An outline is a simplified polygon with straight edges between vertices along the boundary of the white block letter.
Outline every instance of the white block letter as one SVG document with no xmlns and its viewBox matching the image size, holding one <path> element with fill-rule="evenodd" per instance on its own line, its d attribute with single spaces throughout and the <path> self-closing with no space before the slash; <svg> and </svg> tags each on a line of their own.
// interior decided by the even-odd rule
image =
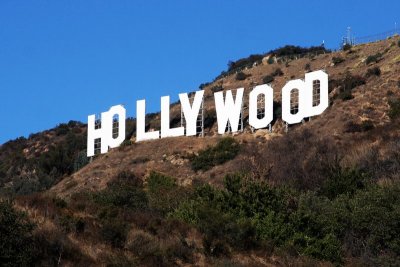
<svg viewBox="0 0 400 267">
<path fill-rule="evenodd" d="M 89 115 L 88 118 L 87 142 L 87 156 L 90 157 L 95 155 L 94 150 L 94 143 L 95 139 L 101 138 L 101 153 L 105 153 L 108 151 L 107 142 L 107 138 L 106 138 L 104 133 L 106 133 L 104 126 L 104 121 L 107 112 L 103 112 L 101 116 L 101 128 L 97 129 L 95 129 L 95 115 Z"/>
<path fill-rule="evenodd" d="M 273 119 L 273 90 L 270 86 L 265 84 L 266 85 L 260 85 L 255 87 L 251 92 L 249 96 L 249 124 L 256 129 L 265 128 L 270 124 Z M 258 107 L 257 103 L 257 99 L 260 94 L 264 95 L 264 117 L 259 119 L 257 116 L 257 111 Z"/>
<path fill-rule="evenodd" d="M 324 110 L 328 107 L 329 103 L 328 80 L 328 74 L 321 70 L 311 72 L 305 74 L 305 82 L 307 90 L 306 89 L 307 97 L 306 95 L 307 103 L 305 105 L 306 109 L 305 113 L 307 118 L 308 117 L 314 116 L 322 114 Z M 318 79 L 320 87 L 319 89 L 320 93 L 319 105 L 313 107 L 313 81 L 317 81 Z"/>
<path fill-rule="evenodd" d="M 161 138 L 168 137 L 184 136 L 184 127 L 182 127 L 170 128 L 170 97 L 168 96 L 163 96 L 165 97 L 161 97 Z"/>
<path fill-rule="evenodd" d="M 306 89 L 304 81 L 299 79 L 290 81 L 283 87 L 282 92 L 282 119 L 289 124 L 300 123 L 305 116 L 305 106 L 307 103 L 305 91 Z M 293 89 L 297 89 L 299 93 L 298 106 L 298 112 L 295 114 L 291 114 L 291 93 Z"/>
<path fill-rule="evenodd" d="M 94 156 L 94 140 L 100 138 L 101 140 L 101 146 L 100 153 L 102 154 L 108 152 L 108 148 L 111 147 L 111 148 L 118 147 L 125 139 L 125 126 L 126 112 L 125 108 L 121 105 L 110 107 L 109 111 L 101 113 L 101 126 L 99 129 L 95 129 L 95 115 L 88 116 L 87 146 L 87 156 L 89 157 Z M 118 137 L 114 139 L 112 131 L 113 131 L 113 116 L 118 114 L 118 126 L 119 128 L 118 133 Z"/>
<path fill-rule="evenodd" d="M 189 97 L 188 99 L 188 94 L 186 93 L 179 94 L 180 104 L 181 102 L 181 107 L 183 111 L 184 117 L 186 124 L 186 136 L 191 136 L 196 135 L 197 125 L 197 120 L 199 115 L 199 111 L 203 100 L 204 90 L 200 90 L 202 91 L 196 91 L 192 106 L 190 104 Z"/>
<path fill-rule="evenodd" d="M 107 118 L 104 123 L 107 124 L 106 128 L 109 129 L 107 133 L 108 137 L 107 145 L 111 148 L 114 148 L 119 146 L 125 139 L 125 132 L 126 114 L 126 110 L 122 105 L 119 105 L 111 107 L 107 113 Z M 118 115 L 118 135 L 115 139 L 113 136 L 113 133 L 114 115 Z"/>
<path fill-rule="evenodd" d="M 137 135 L 136 140 L 137 142 L 146 140 L 157 139 L 159 138 L 159 131 L 157 131 L 145 132 L 145 100 L 140 100 L 138 101 L 137 102 L 137 110 L 136 114 L 137 118 Z"/>
<path fill-rule="evenodd" d="M 233 100 L 233 98 L 231 90 L 226 92 L 226 99 L 224 104 L 223 92 L 218 92 L 214 94 L 218 125 L 218 133 L 221 134 L 225 133 L 225 129 L 229 120 L 232 130 L 232 132 L 236 132 L 238 130 L 238 126 L 242 107 L 242 101 L 244 88 L 240 88 L 236 90 L 236 100 Z"/>
</svg>

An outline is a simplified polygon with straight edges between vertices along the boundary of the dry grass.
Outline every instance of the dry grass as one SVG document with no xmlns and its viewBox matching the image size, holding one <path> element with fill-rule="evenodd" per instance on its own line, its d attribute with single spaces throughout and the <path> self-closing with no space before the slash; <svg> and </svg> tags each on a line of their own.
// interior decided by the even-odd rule
<svg viewBox="0 0 400 267">
<path fill-rule="evenodd" d="M 364 76 L 369 66 L 363 63 L 368 56 L 379 52 L 383 53 L 382 60 L 371 65 L 382 68 L 382 76 L 367 80 L 367 84 L 356 87 L 353 91 L 354 98 L 348 101 L 335 100 L 323 114 L 303 124 L 291 126 L 290 131 L 301 131 L 306 128 L 316 136 L 331 138 L 334 145 L 342 149 L 344 154 L 362 149 L 373 143 L 379 146 L 385 141 L 379 134 L 392 123 L 387 115 L 388 108 L 386 92 L 392 91 L 391 97 L 400 97 L 400 92 L 397 87 L 398 74 L 400 70 L 400 63 L 396 60 L 400 53 L 400 48 L 391 44 L 399 39 L 398 37 L 378 42 L 353 47 L 351 53 L 342 51 L 317 56 L 312 60 L 304 58 L 290 61 L 287 67 L 284 63 L 262 64 L 243 71 L 252 76 L 244 81 L 237 81 L 233 75 L 218 80 L 205 87 L 206 100 L 205 105 L 206 109 L 215 108 L 210 88 L 216 84 L 222 84 L 225 89 L 245 88 L 245 104 L 248 100 L 247 95 L 254 83 L 262 84 L 262 78 L 267 74 L 271 73 L 278 67 L 282 69 L 284 76 L 276 76 L 273 84 L 275 101 L 280 99 L 280 91 L 284 84 L 293 77 L 298 78 L 303 78 L 305 72 L 304 68 L 305 64 L 310 64 L 311 70 L 325 69 L 331 78 L 336 79 L 344 76 L 346 71 L 350 70 L 352 74 Z M 240 164 L 243 160 L 243 156 L 205 172 L 193 172 L 187 159 L 192 154 L 208 146 L 216 143 L 221 136 L 215 134 L 216 128 L 216 123 L 204 138 L 189 137 L 169 138 L 138 143 L 112 150 L 108 154 L 101 156 L 70 177 L 63 180 L 52 188 L 51 192 L 65 196 L 70 196 L 74 193 L 82 190 L 97 191 L 105 188 L 108 181 L 122 170 L 131 171 L 137 176 L 145 179 L 152 170 L 176 177 L 179 184 L 191 184 L 194 179 L 202 179 L 214 184 L 219 184 L 224 174 L 240 170 Z M 285 134 L 282 121 L 278 118 L 273 128 L 273 135 L 262 131 L 251 133 L 250 128 L 246 127 L 244 134 L 240 134 L 235 137 L 246 147 L 250 146 L 267 147 L 266 143 Z M 360 123 L 366 120 L 371 121 L 376 128 L 372 132 L 360 133 L 346 133 L 346 126 L 349 122 Z M 334 56 L 346 59 L 338 66 L 334 66 L 331 61 Z M 179 104 L 172 107 L 171 114 L 178 114 L 180 109 Z"/>
</svg>

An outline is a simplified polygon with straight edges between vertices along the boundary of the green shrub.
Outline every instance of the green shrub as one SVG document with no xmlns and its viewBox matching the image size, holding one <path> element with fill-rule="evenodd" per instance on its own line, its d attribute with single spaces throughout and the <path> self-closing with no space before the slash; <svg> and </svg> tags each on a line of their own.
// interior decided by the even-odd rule
<svg viewBox="0 0 400 267">
<path fill-rule="evenodd" d="M 362 124 L 358 124 L 351 121 L 352 122 L 347 123 L 345 128 L 345 132 L 355 133 L 356 132 L 365 132 L 373 129 L 374 127 L 373 122 L 369 120 L 365 120 L 360 123 Z"/>
<path fill-rule="evenodd" d="M 341 247 L 341 243 L 335 235 L 331 234 L 327 234 L 320 238 L 311 238 L 307 235 L 300 234 L 295 236 L 293 242 L 296 249 L 306 255 L 311 256 L 318 259 L 324 260 L 328 260 L 332 262 L 338 263 L 342 263 Z"/>
<path fill-rule="evenodd" d="M 347 72 L 344 78 L 337 80 L 332 80 L 330 85 L 331 89 L 337 86 L 338 86 L 340 90 L 338 95 L 336 97 L 342 100 L 345 101 L 352 99 L 353 99 L 352 90 L 353 89 L 357 87 L 366 83 L 366 79 L 363 77 L 359 75 L 353 75 L 349 72 Z"/>
<path fill-rule="evenodd" d="M 361 128 L 363 132 L 371 130 L 374 128 L 374 125 L 372 121 L 370 120 L 364 120 L 363 122 L 362 120 L 361 127 Z"/>
<path fill-rule="evenodd" d="M 213 256 L 218 256 L 229 255 L 230 252 L 226 239 L 233 229 L 231 227 L 233 223 L 233 218 L 227 214 L 222 213 L 214 208 L 205 206 L 202 206 L 198 209 L 197 214 L 199 218 L 200 224 L 198 224 L 199 229 L 204 233 L 203 242 L 204 249 L 206 254 Z"/>
<path fill-rule="evenodd" d="M 72 231 L 74 226 L 74 217 L 70 215 L 60 215 L 58 219 L 58 223 L 63 231 L 68 233 Z"/>
<path fill-rule="evenodd" d="M 267 75 L 263 77 L 263 82 L 264 84 L 268 84 L 274 81 L 274 76 L 270 75 Z"/>
<path fill-rule="evenodd" d="M 286 46 L 273 50 L 267 53 L 273 55 L 277 57 L 286 56 L 300 55 L 301 54 L 312 53 L 317 54 L 328 53 L 331 51 L 322 46 L 312 46 L 308 48 L 307 47 L 303 47 L 290 45 L 286 45 Z"/>
<path fill-rule="evenodd" d="M 109 267 L 123 267 L 138 266 L 137 261 L 132 259 L 132 258 L 127 256 L 125 252 L 122 250 L 114 252 L 104 252 L 99 255 L 98 259 L 102 264 L 103 265 Z M 144 265 L 147 266 L 153 266 L 151 265 Z M 91 265 L 86 265 L 89 266 Z"/>
<path fill-rule="evenodd" d="M 85 229 L 86 224 L 83 218 L 79 218 L 75 220 L 75 232 L 78 234 L 83 233 Z"/>
<path fill-rule="evenodd" d="M 165 188 L 169 189 L 177 187 L 177 185 L 175 179 L 169 176 L 166 176 L 162 174 L 155 172 L 151 172 L 147 180 L 147 186 L 150 191 L 152 191 L 156 192 L 160 190 Z"/>
<path fill-rule="evenodd" d="M 79 153 L 86 147 L 86 143 L 85 136 L 81 135 L 74 134 L 73 132 L 68 132 L 65 137 L 65 140 L 55 146 L 51 146 L 48 152 L 40 154 L 39 163 L 41 169 L 47 174 L 51 173 L 60 176 L 66 174 L 71 174 L 74 169 L 74 164 L 76 160 Z"/>
<path fill-rule="evenodd" d="M 337 97 L 343 101 L 345 101 L 350 100 L 354 98 L 351 91 L 350 90 L 346 90 L 344 91 L 340 93 L 339 93 Z"/>
<path fill-rule="evenodd" d="M 278 76 L 282 76 L 284 74 L 282 70 L 279 68 L 278 67 L 275 71 L 268 75 L 264 76 L 262 80 L 264 84 L 268 84 L 274 81 L 274 77 Z"/>
<path fill-rule="evenodd" d="M 142 181 L 131 173 L 127 172 L 120 172 L 117 176 L 113 181 L 109 182 L 107 188 L 99 192 L 93 193 L 93 198 L 96 203 L 109 206 L 113 206 L 123 208 L 134 209 L 142 209 L 146 208 L 148 204 L 148 200 L 146 194 L 143 189 Z"/>
<path fill-rule="evenodd" d="M 78 152 L 74 160 L 73 167 L 73 171 L 75 172 L 79 170 L 89 163 L 89 157 L 88 159 L 86 150 L 81 150 L 83 151 Z M 127 140 L 126 140 L 121 144 L 124 145 L 125 141 L 129 141 Z"/>
<path fill-rule="evenodd" d="M 216 85 L 211 87 L 210 89 L 213 93 L 218 92 L 223 90 L 223 86 L 220 84 L 221 85 Z"/>
<path fill-rule="evenodd" d="M 363 77 L 359 75 L 353 75 L 349 72 L 347 72 L 344 76 L 339 79 L 333 79 L 329 80 L 329 93 L 330 91 L 331 93 L 334 88 L 339 88 L 340 95 L 336 96 L 339 98 L 343 100 L 348 100 L 353 98 L 351 92 L 351 90 L 357 87 L 366 83 L 366 79 Z"/>
<path fill-rule="evenodd" d="M 147 185 L 148 191 L 147 193 L 149 201 L 149 205 L 151 209 L 161 213 L 162 214 L 166 214 L 171 211 L 178 207 L 181 202 L 186 198 L 186 192 L 184 188 L 177 185 L 175 179 L 171 177 L 155 172 L 151 172 L 147 180 Z"/>
<path fill-rule="evenodd" d="M 332 60 L 332 62 L 335 66 L 345 61 L 342 57 L 333 57 Z"/>
<path fill-rule="evenodd" d="M 25 214 L 14 209 L 11 202 L 0 200 L 0 259 L 2 266 L 31 266 L 34 257 L 33 253 L 34 247 L 32 233 L 34 226 L 27 218 Z"/>
<path fill-rule="evenodd" d="M 359 191 L 351 198 L 344 196 L 333 203 L 334 208 L 332 216 L 336 216 L 331 224 L 338 224 L 339 236 L 342 236 L 342 242 L 352 255 L 360 257 L 368 255 L 372 255 L 376 257 L 383 255 L 400 255 L 400 229 L 398 226 L 398 217 L 400 213 L 400 184 L 397 182 L 389 186 L 382 186 L 374 185 Z"/>
<path fill-rule="evenodd" d="M 233 138 L 229 137 L 225 137 L 220 140 L 214 147 L 208 147 L 207 149 L 199 151 L 199 155 L 192 157 L 191 162 L 192 169 L 196 171 L 201 170 L 206 170 L 210 169 L 215 166 L 222 164 L 236 157 L 239 151 L 239 144 Z"/>
<path fill-rule="evenodd" d="M 299 227 L 304 223 L 308 227 L 309 237 L 311 233 L 317 237 L 322 233 L 327 233 L 334 234 L 339 240 L 343 249 L 347 250 L 347 254 L 356 257 L 380 258 L 381 255 L 399 255 L 400 249 L 400 237 L 399 233 L 400 229 L 396 227 L 397 223 L 394 218 L 399 215 L 400 209 L 400 191 L 399 183 L 397 182 L 389 186 L 368 185 L 362 189 L 358 189 L 352 194 L 342 194 L 332 201 L 319 197 L 313 196 L 304 198 L 300 200 L 298 213 L 302 219 L 298 220 Z"/>
<path fill-rule="evenodd" d="M 371 55 L 367 57 L 366 61 L 365 61 L 368 66 L 371 63 L 375 63 L 379 62 L 382 58 L 382 54 L 378 52 L 377 54 Z"/>
<path fill-rule="evenodd" d="M 347 123 L 346 122 L 345 129 L 344 131 L 349 133 L 362 132 L 361 125 L 353 122 L 354 121 L 351 121 Z"/>
<path fill-rule="evenodd" d="M 128 230 L 127 225 L 123 222 L 116 220 L 108 220 L 110 221 L 105 221 L 102 226 L 100 234 L 101 234 L 102 239 L 106 242 L 110 244 L 114 247 L 120 248 L 124 247 L 127 236 Z"/>
<path fill-rule="evenodd" d="M 133 232 L 128 235 L 127 246 L 128 249 L 133 251 L 139 258 L 143 259 L 151 257 L 157 254 L 160 254 L 159 241 L 152 235 L 146 232 L 142 231 L 136 231 L 134 232 Z"/>
<path fill-rule="evenodd" d="M 367 70 L 366 77 L 376 76 L 380 76 L 381 75 L 381 71 L 379 67 L 374 67 L 372 68 L 368 68 Z"/>
<path fill-rule="evenodd" d="M 400 48 L 400 39 L 397 43 Z"/>
<path fill-rule="evenodd" d="M 54 129 L 57 136 L 59 136 L 67 134 L 69 132 L 70 128 L 67 123 L 62 123 L 60 124 Z"/>
<path fill-rule="evenodd" d="M 138 157 L 133 159 L 131 162 L 132 164 L 136 164 L 145 163 L 151 160 L 147 157 L 139 156 Z"/>
<path fill-rule="evenodd" d="M 83 123 L 78 121 L 70 120 L 67 125 L 68 125 L 68 127 L 72 128 L 81 127 L 79 126 L 84 126 L 84 125 Z"/>
<path fill-rule="evenodd" d="M 344 50 L 342 51 L 347 51 L 351 49 L 352 47 L 353 46 L 349 44 L 344 44 L 346 45 L 343 45 L 342 49 Z"/>
<path fill-rule="evenodd" d="M 69 215 L 62 215 L 58 217 L 57 221 L 63 231 L 67 233 L 72 232 L 72 231 L 78 234 L 83 233 L 85 229 L 86 224 L 83 218 L 78 218 L 68 214 Z"/>
<path fill-rule="evenodd" d="M 65 208 L 67 207 L 67 203 L 64 199 L 57 197 L 53 199 L 53 203 L 54 203 L 56 207 L 61 208 Z"/>
<path fill-rule="evenodd" d="M 336 168 L 336 169 L 332 171 L 324 182 L 319 192 L 320 194 L 329 198 L 329 199 L 333 199 L 342 194 L 354 194 L 358 190 L 362 189 L 366 187 L 369 180 L 369 176 L 359 170 L 349 169 Z"/>
<path fill-rule="evenodd" d="M 400 252 L 400 229 L 398 225 L 398 217 L 400 213 L 400 182 L 394 182 L 389 186 L 377 186 L 370 177 L 360 170 L 341 168 L 338 163 L 325 170 L 326 179 L 318 191 L 309 191 L 301 192 L 282 186 L 272 187 L 266 183 L 246 181 L 243 175 L 229 175 L 224 178 L 224 188 L 215 188 L 207 184 L 198 186 L 190 197 L 182 202 L 170 215 L 193 225 L 203 234 L 203 246 L 206 254 L 213 256 L 227 256 L 234 250 L 247 250 L 262 248 L 266 245 L 288 251 L 292 250 L 295 255 L 303 255 L 322 260 L 329 261 L 337 265 L 343 264 L 343 258 L 348 255 L 365 259 L 364 265 L 389 264 Z"/>
<path fill-rule="evenodd" d="M 342 85 L 345 90 L 351 90 L 357 87 L 366 83 L 366 79 L 363 77 L 359 75 L 352 75 L 352 74 L 348 72 L 345 77 L 341 82 L 342 82 Z"/>
<path fill-rule="evenodd" d="M 40 227 L 35 231 L 33 244 L 34 248 L 33 256 L 34 258 L 34 263 L 30 265 L 21 265 L 24 266 L 55 266 L 64 264 L 69 263 L 73 263 L 74 266 L 91 266 L 94 264 L 93 259 L 91 259 L 82 252 L 81 249 L 70 241 L 65 234 L 57 229 L 49 229 L 45 227 Z"/>
<path fill-rule="evenodd" d="M 242 72 L 238 72 L 235 77 L 235 79 L 241 81 L 246 79 L 249 75 L 246 74 Z"/>
<path fill-rule="evenodd" d="M 296 252 L 329 261 L 340 263 L 342 257 L 340 240 L 335 236 L 324 213 L 329 205 L 329 200 L 325 198 L 321 200 L 316 194 L 308 201 L 303 200 L 298 208 L 298 194 L 293 190 L 286 188 L 274 188 L 264 183 L 244 182 L 242 175 L 231 175 L 224 178 L 224 189 L 214 189 L 207 185 L 197 188 L 192 200 L 184 202 L 175 212 L 175 216 L 186 219 L 198 227 L 204 235 L 203 244 L 206 253 L 216 256 L 229 255 L 231 248 L 246 250 L 264 246 L 262 245 L 271 241 L 274 246 L 281 247 L 294 246 Z M 318 206 L 318 211 L 310 210 L 310 203 L 314 207 Z"/>
<path fill-rule="evenodd" d="M 230 61 L 228 64 L 228 72 L 231 72 L 237 70 L 241 70 L 247 67 L 252 67 L 254 63 L 261 63 L 262 59 L 265 56 L 258 54 L 254 54 L 256 55 L 250 55 L 249 57 L 240 59 L 236 61 Z"/>
<path fill-rule="evenodd" d="M 230 247 L 235 247 L 236 249 L 245 250 L 251 249 L 257 246 L 256 233 L 255 229 L 250 220 L 245 218 L 240 219 L 232 213 L 229 213 L 227 209 L 230 209 L 230 203 L 234 203 L 232 198 L 230 202 L 228 199 L 231 193 L 236 195 L 241 185 L 241 181 L 237 176 L 225 179 L 226 183 L 231 185 L 232 193 L 228 188 L 226 192 L 213 189 L 208 185 L 198 187 L 193 197 L 193 200 L 183 202 L 179 208 L 174 212 L 173 216 L 195 225 L 201 230 L 204 235 L 203 240 L 203 244 L 206 254 L 214 256 L 230 255 Z"/>
<path fill-rule="evenodd" d="M 391 99 L 390 101 L 389 99 L 389 104 L 390 108 L 388 114 L 388 116 L 392 119 L 398 118 L 400 115 L 400 99 Z"/>
<path fill-rule="evenodd" d="M 283 71 L 279 68 L 275 69 L 275 70 L 271 75 L 275 77 L 276 76 L 283 76 L 284 75 Z"/>
<path fill-rule="evenodd" d="M 316 196 L 315 192 L 305 192 L 298 197 L 298 205 L 290 219 L 293 229 L 293 233 L 288 238 L 289 244 L 293 244 L 295 249 L 299 253 L 304 254 L 315 258 L 327 260 L 336 263 L 341 263 L 343 254 L 342 252 L 341 241 L 338 236 L 338 232 L 340 231 L 340 227 L 336 227 L 335 216 L 334 218 L 330 217 L 333 209 L 332 206 L 332 202 L 325 197 Z"/>
<path fill-rule="evenodd" d="M 199 89 L 204 90 L 205 87 L 211 84 L 209 83 L 202 83 L 199 85 Z"/>
</svg>

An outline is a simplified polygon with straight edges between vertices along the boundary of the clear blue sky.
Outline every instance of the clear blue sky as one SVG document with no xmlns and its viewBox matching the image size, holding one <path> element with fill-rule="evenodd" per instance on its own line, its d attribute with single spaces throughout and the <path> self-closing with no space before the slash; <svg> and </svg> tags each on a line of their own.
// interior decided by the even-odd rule
<svg viewBox="0 0 400 267">
<path fill-rule="evenodd" d="M 307 46 L 318 45 L 324 40 L 327 48 L 337 48 L 341 38 L 345 34 L 347 26 L 351 26 L 355 35 L 362 36 L 380 32 L 394 28 L 395 21 L 400 24 L 400 1 L 295 1 L 233 0 L 219 1 L 215 0 L 197 1 L 193 0 L 171 1 L 116 1 L 84 0 L 54 1 L 34 0 L 30 1 L 0 0 L 0 144 L 10 139 L 51 128 L 62 122 L 73 120 L 86 121 L 89 114 L 99 113 L 116 104 L 125 104 L 129 116 L 135 116 L 136 100 L 146 99 L 148 113 L 159 110 L 160 96 L 170 95 L 173 101 L 177 100 L 177 93 L 196 90 L 199 84 L 211 80 L 227 67 L 227 62 L 256 53 L 260 53 L 288 44 Z"/>
</svg>

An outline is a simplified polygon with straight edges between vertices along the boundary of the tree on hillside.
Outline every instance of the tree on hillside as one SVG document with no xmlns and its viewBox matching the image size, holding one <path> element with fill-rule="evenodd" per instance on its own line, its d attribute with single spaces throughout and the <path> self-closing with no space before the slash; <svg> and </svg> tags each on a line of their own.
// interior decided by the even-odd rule
<svg viewBox="0 0 400 267">
<path fill-rule="evenodd" d="M 0 201 L 0 261 L 2 266 L 29 266 L 32 261 L 33 243 L 32 232 L 34 225 L 29 222 L 25 214 L 14 209 L 11 201 Z"/>
</svg>

